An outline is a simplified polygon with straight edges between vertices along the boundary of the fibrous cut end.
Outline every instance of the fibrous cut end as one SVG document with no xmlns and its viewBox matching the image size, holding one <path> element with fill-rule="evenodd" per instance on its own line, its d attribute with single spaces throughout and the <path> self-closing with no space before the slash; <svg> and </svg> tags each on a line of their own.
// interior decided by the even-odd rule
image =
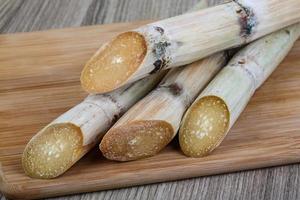
<svg viewBox="0 0 300 200">
<path fill-rule="evenodd" d="M 184 154 L 191 157 L 201 157 L 205 156 L 215 149 L 222 141 L 226 134 L 228 130 L 229 125 L 230 115 L 228 108 L 226 104 L 221 98 L 214 96 L 206 96 L 196 101 L 185 115 L 179 133 L 179 138 L 180 146 Z"/>
<path fill-rule="evenodd" d="M 39 133 L 31 139 L 31 140 L 27 145 L 23 153 L 22 162 L 23 168 L 26 174 L 31 177 L 45 179 L 54 178 L 62 174 L 72 166 L 75 162 L 81 158 L 84 153 L 84 150 L 82 146 L 83 142 L 82 134 L 80 128 L 72 124 L 68 123 L 64 124 L 54 124 L 44 129 Z"/>
<path fill-rule="evenodd" d="M 113 40 L 102 48 L 88 61 L 83 70 L 81 76 L 81 85 L 87 92 L 92 93 L 102 93 L 109 92 L 123 85 L 126 81 L 137 69 L 143 61 L 147 51 L 147 45 L 145 40 L 143 36 L 136 32 L 126 32 L 118 36 Z"/>
<path fill-rule="evenodd" d="M 166 122 L 157 120 L 151 121 L 137 121 L 126 124 L 112 129 L 106 134 L 102 140 L 100 145 L 100 149 L 104 156 L 109 159 L 113 160 L 122 161 L 126 161 L 135 160 L 143 158 L 152 156 L 156 154 L 164 148 L 172 139 L 174 134 L 174 130 L 170 124 Z"/>
</svg>

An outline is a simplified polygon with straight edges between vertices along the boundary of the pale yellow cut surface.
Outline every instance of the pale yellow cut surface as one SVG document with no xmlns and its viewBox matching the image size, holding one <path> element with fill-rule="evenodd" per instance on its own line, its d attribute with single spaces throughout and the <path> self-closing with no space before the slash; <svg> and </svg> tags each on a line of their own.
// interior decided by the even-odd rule
<svg viewBox="0 0 300 200">
<path fill-rule="evenodd" d="M 201 157 L 206 155 L 215 149 L 221 142 L 226 135 L 229 124 L 229 112 L 227 107 L 224 101 L 218 97 L 214 96 L 208 96 L 200 99 L 196 102 L 192 106 L 185 116 L 182 123 L 179 134 L 180 145 L 183 152 L 185 155 L 193 157 Z"/>
<path fill-rule="evenodd" d="M 126 32 L 118 36 L 99 51 L 88 62 L 85 66 L 82 72 L 81 77 L 81 82 L 82 86 L 87 92 L 92 93 L 99 93 L 108 92 L 118 87 L 124 83 L 137 69 L 142 62 L 146 54 L 147 50 L 147 46 L 143 36 L 138 33 L 134 32 Z"/>
<path fill-rule="evenodd" d="M 100 145 L 100 149 L 105 157 L 112 160 L 127 161 L 134 160 L 147 157 L 152 156 L 156 154 L 160 151 L 172 140 L 174 131 L 171 125 L 163 121 L 155 120 L 151 121 L 137 121 L 117 127 L 112 129 L 106 134 L 102 140 Z"/>
<path fill-rule="evenodd" d="M 55 124 L 50 126 L 43 130 L 34 137 L 27 145 L 24 151 L 22 159 L 22 163 L 25 173 L 31 177 L 38 178 L 53 178 L 59 176 L 72 166 L 83 155 L 82 140 L 82 134 L 79 128 L 72 124 Z"/>
</svg>

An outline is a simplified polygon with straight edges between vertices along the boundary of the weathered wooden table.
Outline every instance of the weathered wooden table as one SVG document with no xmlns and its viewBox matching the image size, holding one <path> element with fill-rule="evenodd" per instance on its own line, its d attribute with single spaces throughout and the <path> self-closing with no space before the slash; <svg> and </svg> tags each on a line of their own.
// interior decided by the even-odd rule
<svg viewBox="0 0 300 200">
<path fill-rule="evenodd" d="M 0 33 L 5 33 L 26 32 L 56 28 L 70 27 L 74 27 L 97 24 L 130 21 L 146 19 L 155 19 L 168 17 L 183 13 L 195 4 L 198 0 L 0 0 Z M 56 198 L 54 199 L 163 199 L 220 199 L 222 200 L 231 199 L 300 199 L 300 181 L 298 177 L 300 173 L 300 164 L 280 167 L 272 168 L 242 172 L 230 174 L 190 179 L 186 180 L 141 186 L 122 189 L 90 193 L 78 195 Z M 0 194 L 1 200 L 7 199 Z"/>
</svg>

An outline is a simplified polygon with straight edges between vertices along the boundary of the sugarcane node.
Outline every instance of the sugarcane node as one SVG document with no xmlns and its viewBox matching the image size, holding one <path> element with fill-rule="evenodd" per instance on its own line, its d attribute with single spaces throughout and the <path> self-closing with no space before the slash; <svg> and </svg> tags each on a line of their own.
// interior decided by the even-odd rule
<svg viewBox="0 0 300 200">
<path fill-rule="evenodd" d="M 166 88 L 172 95 L 176 96 L 180 96 L 182 94 L 183 90 L 182 86 L 180 84 L 176 83 L 173 83 L 169 85 L 162 85 L 158 87 L 162 88 Z"/>
<path fill-rule="evenodd" d="M 155 58 L 157 58 L 157 60 L 153 63 L 154 67 L 154 69 L 149 73 L 152 74 L 156 73 L 159 71 L 164 68 L 166 68 L 170 61 L 170 58 L 166 56 L 167 49 L 170 45 L 171 47 L 171 43 L 165 40 L 166 39 L 162 39 L 159 41 L 154 43 L 153 49 L 152 52 Z M 163 29 L 159 27 L 155 27 L 154 29 L 161 33 L 164 33 L 160 31 L 164 30 Z"/>
<path fill-rule="evenodd" d="M 117 100 L 115 98 L 108 94 L 103 94 L 103 96 L 107 98 L 112 102 L 116 104 L 117 104 Z"/>
<path fill-rule="evenodd" d="M 237 0 L 233 0 L 239 7 L 236 11 L 236 12 L 239 16 L 239 20 L 241 27 L 241 31 L 240 33 L 241 37 L 245 38 L 246 39 L 250 37 L 253 33 L 256 26 L 258 22 L 255 14 L 252 8 L 243 5 Z"/>
<path fill-rule="evenodd" d="M 289 36 L 291 34 L 290 30 L 285 30 L 285 31 Z"/>
<path fill-rule="evenodd" d="M 163 64 L 162 60 L 157 60 L 152 64 L 154 65 L 154 69 L 150 72 L 150 74 L 154 74 L 158 72 L 158 70 L 159 72 L 162 67 L 162 62 Z"/>
<path fill-rule="evenodd" d="M 120 106 L 118 102 L 112 95 L 108 94 L 103 94 L 104 97 L 106 97 L 113 103 L 117 106 L 121 113 L 122 109 L 122 107 L 121 104 Z"/>
<path fill-rule="evenodd" d="M 167 46 L 168 48 L 171 44 L 170 42 L 166 41 L 160 41 L 156 43 L 155 42 L 153 49 L 153 54 L 157 57 L 165 57 Z"/>
<path fill-rule="evenodd" d="M 154 65 L 154 69 L 150 72 L 150 74 L 154 74 L 160 71 L 162 70 L 160 69 L 166 68 L 169 62 L 169 59 L 161 58 L 163 59 L 159 59 L 157 60 L 152 64 Z"/>
<path fill-rule="evenodd" d="M 163 28 L 158 26 L 154 26 L 154 29 L 157 31 L 162 35 L 164 34 L 164 29 Z"/>
</svg>

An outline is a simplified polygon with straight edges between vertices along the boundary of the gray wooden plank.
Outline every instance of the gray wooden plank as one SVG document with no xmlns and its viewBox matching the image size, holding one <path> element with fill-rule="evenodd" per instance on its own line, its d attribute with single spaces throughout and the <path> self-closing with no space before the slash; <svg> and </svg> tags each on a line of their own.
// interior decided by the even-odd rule
<svg viewBox="0 0 300 200">
<path fill-rule="evenodd" d="M 5 10 L 0 8 L 0 13 L 8 18 L 4 25 L 0 24 L 0 29 L 1 33 L 5 33 L 24 32 L 42 30 L 50 29 L 54 28 L 73 27 L 80 26 L 83 20 L 92 1 L 93 0 L 26 0 L 18 0 L 7 3 L 6 1 L 1 0 L 0 5 L 5 3 L 11 6 L 11 8 Z M 16 10 L 12 8 L 17 7 Z"/>
<path fill-rule="evenodd" d="M 33 31 L 67 27 L 76 27 L 85 25 L 89 25 L 118 22 L 123 22 L 147 19 L 155 19 L 164 18 L 180 14 L 186 11 L 194 5 L 199 0 L 150 0 L 121 0 L 123 1 L 115 0 L 11 0 L 0 0 L 0 17 L 5 16 L 4 18 L 0 18 L 0 33 L 8 33 Z M 211 0 L 217 2 L 223 0 Z"/>
<path fill-rule="evenodd" d="M 195 4 L 198 0 L 163 0 L 165 1 L 157 0 L 132 0 L 128 1 L 110 0 L 100 1 L 94 0 L 90 6 L 87 14 L 83 22 L 84 25 L 99 24 L 105 23 L 120 22 L 120 21 L 125 22 L 137 20 L 165 18 L 171 16 L 177 15 L 183 13 Z M 167 8 L 173 8 L 171 9 L 165 9 Z"/>
<path fill-rule="evenodd" d="M 143 186 L 98 192 L 55 198 L 50 199 L 53 200 L 62 200 L 77 199 L 84 200 L 101 199 L 105 200 L 120 199 L 137 199 L 146 200 L 150 199 L 165 200 L 194 200 L 205 199 L 228 200 L 234 200 L 247 199 L 251 200 L 260 199 L 273 200 L 299 199 L 299 194 L 300 186 L 298 177 L 299 173 L 299 165 L 291 165 L 287 166 L 277 167 L 272 168 L 248 171 L 221 175 L 189 179 L 186 180 L 147 185 Z"/>
<path fill-rule="evenodd" d="M 199 0 L 152 0 L 129 0 L 125 1 L 113 0 L 107 0 L 101 1 L 97 0 L 93 0 L 93 1 L 89 8 L 86 16 L 82 24 L 84 25 L 101 24 L 105 23 L 122 22 L 126 22 L 139 20 L 152 19 L 160 19 L 169 17 L 181 14 L 185 12 L 198 2 Z M 211 0 L 209 4 L 216 4 L 216 2 L 223 2 L 223 0 Z"/>
<path fill-rule="evenodd" d="M 73 27 L 87 25 L 148 19 L 158 19 L 173 16 L 184 12 L 193 6 L 198 0 L 0 0 L 0 33 L 8 33 L 32 31 L 66 27 Z M 134 187 L 90 193 L 69 196 L 56 198 L 51 198 L 54 200 L 66 200 L 70 199 L 87 200 L 102 199 L 106 200 L 121 199 L 160 199 L 173 200 L 185 199 L 189 200 L 204 199 L 218 199 L 222 200 L 241 199 L 299 199 L 300 186 L 299 173 L 300 169 L 299 165 L 286 166 L 264 169 L 207 177 L 189 179 L 185 180 Z M 5 200 L 4 196 L 0 194 L 0 200 Z"/>
<path fill-rule="evenodd" d="M 14 0 L 1 0 L 0 3 L 0 32 L 3 32 L 4 29 L 9 26 L 10 21 L 12 20 L 14 16 L 20 8 L 21 7 L 23 3 L 22 1 Z"/>
</svg>

